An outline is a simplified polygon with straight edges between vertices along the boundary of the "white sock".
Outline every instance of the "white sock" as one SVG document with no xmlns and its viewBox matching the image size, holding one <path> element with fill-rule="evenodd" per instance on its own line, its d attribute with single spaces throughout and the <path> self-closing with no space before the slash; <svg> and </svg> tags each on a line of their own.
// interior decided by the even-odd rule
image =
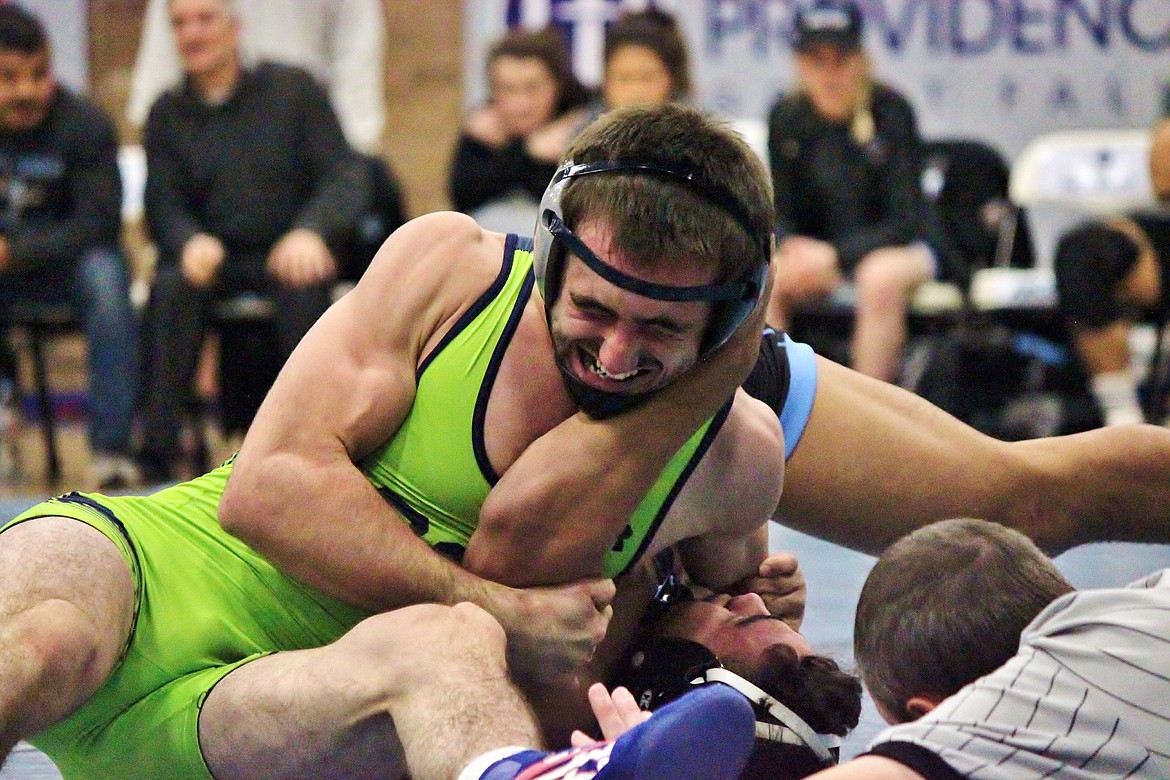
<svg viewBox="0 0 1170 780">
<path fill-rule="evenodd" d="M 1138 423 L 1143 422 L 1144 418 L 1138 398 L 1136 384 L 1129 370 L 1123 370 L 1097 374 L 1091 378 L 1091 391 L 1103 411 L 1105 426 Z"/>
<path fill-rule="evenodd" d="M 511 746 L 490 751 L 471 761 L 458 776 L 457 780 L 479 780 L 490 767 L 500 761 L 517 754 L 525 752 L 529 752 L 534 749 L 515 746 Z"/>
</svg>

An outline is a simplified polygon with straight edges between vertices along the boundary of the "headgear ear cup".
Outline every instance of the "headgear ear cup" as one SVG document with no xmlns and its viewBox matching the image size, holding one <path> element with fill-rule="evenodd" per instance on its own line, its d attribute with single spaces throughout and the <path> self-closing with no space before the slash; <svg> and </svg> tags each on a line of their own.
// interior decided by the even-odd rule
<svg viewBox="0 0 1170 780">
<path fill-rule="evenodd" d="M 601 173 L 614 173 L 663 177 L 675 181 L 724 211 L 745 230 L 757 248 L 755 260 L 741 276 L 732 283 L 740 292 L 733 299 L 725 295 L 728 285 L 711 285 L 711 290 L 720 294 L 707 297 L 699 296 L 695 300 L 710 300 L 713 304 L 712 319 L 700 348 L 700 355 L 705 356 L 719 347 L 746 321 L 756 306 L 762 305 L 771 261 L 771 230 L 761 231 L 752 227 L 746 211 L 729 192 L 702 179 L 693 171 L 680 167 L 653 162 L 620 160 L 578 164 L 567 160 L 556 172 L 542 197 L 534 237 L 534 275 L 547 307 L 551 308 L 559 291 L 565 252 L 561 242 L 553 233 L 552 226 L 559 222 L 563 225 L 562 199 L 565 189 L 574 178 Z"/>
</svg>

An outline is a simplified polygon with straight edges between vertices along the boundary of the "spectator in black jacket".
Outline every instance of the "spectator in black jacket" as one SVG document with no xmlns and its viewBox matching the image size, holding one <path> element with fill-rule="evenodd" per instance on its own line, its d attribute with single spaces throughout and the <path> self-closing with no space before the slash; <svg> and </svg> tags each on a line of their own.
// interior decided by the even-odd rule
<svg viewBox="0 0 1170 780">
<path fill-rule="evenodd" d="M 245 68 L 239 49 L 239 20 L 229 0 L 172 0 L 169 8 L 186 77 L 183 84 L 163 94 L 153 105 L 143 133 L 148 165 L 146 204 L 147 227 L 159 248 L 159 267 L 152 294 L 148 347 L 148 372 L 143 414 L 144 443 L 143 462 L 153 478 L 168 479 L 177 448 L 179 417 L 190 388 L 212 304 L 218 298 L 253 290 L 275 299 L 274 331 L 278 362 L 282 362 L 329 304 L 331 287 L 339 269 L 332 247 L 349 236 L 368 200 L 369 177 L 346 142 L 323 89 L 305 70 L 267 62 Z"/>
<path fill-rule="evenodd" d="M 769 313 L 770 324 L 787 328 L 793 310 L 824 297 L 850 278 L 857 287 L 856 318 L 852 347 L 853 368 L 887 382 L 897 379 L 905 339 L 908 301 L 916 288 L 936 274 L 943 252 L 941 234 L 919 185 L 920 141 L 912 108 L 899 93 L 871 79 L 869 62 L 862 48 L 862 17 L 857 6 L 847 0 L 828 0 L 797 11 L 795 48 L 799 90 L 780 99 L 772 108 L 769 123 L 769 150 L 779 224 L 775 285 Z"/>
<path fill-rule="evenodd" d="M 449 192 L 455 209 L 474 216 L 488 229 L 527 234 L 535 224 L 538 203 L 563 154 L 582 122 L 589 93 L 573 74 L 568 51 L 557 29 L 551 27 L 538 31 L 519 29 L 510 31 L 493 46 L 488 57 L 489 101 L 467 117 L 453 158 L 449 182 Z"/>
<path fill-rule="evenodd" d="M 99 108 L 54 83 L 48 41 L 39 19 L 14 4 L 0 5 L 0 306 L 7 308 L 16 302 L 73 301 L 81 315 L 88 344 L 89 400 L 88 436 L 92 457 L 88 482 L 95 488 L 125 487 L 138 480 L 129 445 L 134 399 L 137 391 L 135 318 L 129 295 L 129 271 L 120 247 L 121 197 L 116 135 L 111 121 Z"/>
</svg>

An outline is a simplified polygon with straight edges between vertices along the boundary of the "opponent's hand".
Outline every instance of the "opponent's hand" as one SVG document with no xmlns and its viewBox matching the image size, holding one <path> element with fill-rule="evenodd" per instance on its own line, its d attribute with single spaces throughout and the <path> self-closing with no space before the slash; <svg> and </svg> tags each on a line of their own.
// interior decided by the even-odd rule
<svg viewBox="0 0 1170 780">
<path fill-rule="evenodd" d="M 183 275 L 193 287 L 202 288 L 210 286 L 226 256 L 226 250 L 222 242 L 215 236 L 204 233 L 197 233 L 186 241 L 181 251 L 180 266 Z"/>
<path fill-rule="evenodd" d="M 509 668 L 520 682 L 541 685 L 563 684 L 581 673 L 604 637 L 613 612 L 612 602 L 617 589 L 611 579 L 590 579 L 562 585 L 517 589 L 492 585 L 483 605 L 503 626 L 508 637 Z"/>
<path fill-rule="evenodd" d="M 641 710 L 631 693 L 626 688 L 618 686 L 611 693 L 603 683 L 594 683 L 588 690 L 588 697 L 590 705 L 601 729 L 603 740 L 610 741 L 616 739 L 630 729 L 651 717 L 652 712 Z M 587 747 L 597 742 L 593 738 L 581 731 L 575 730 L 570 737 L 571 745 L 576 748 Z"/>
<path fill-rule="evenodd" d="M 798 561 L 792 553 L 781 552 L 771 554 L 761 562 L 757 575 L 743 578 L 726 589 L 727 593 L 734 595 L 752 592 L 759 594 L 772 615 L 781 618 L 795 630 L 799 630 L 805 610 L 807 593 L 806 583 Z"/>
<path fill-rule="evenodd" d="M 287 286 L 299 288 L 322 283 L 336 276 L 337 267 L 332 254 L 322 237 L 315 232 L 304 228 L 296 228 L 284 235 L 273 247 L 269 254 L 267 265 L 269 273 Z"/>
</svg>

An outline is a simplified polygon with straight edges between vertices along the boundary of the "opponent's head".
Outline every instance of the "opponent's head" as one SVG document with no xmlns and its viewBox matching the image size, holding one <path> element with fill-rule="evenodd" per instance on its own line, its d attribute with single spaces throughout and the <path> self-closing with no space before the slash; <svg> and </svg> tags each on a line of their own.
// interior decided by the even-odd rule
<svg viewBox="0 0 1170 780">
<path fill-rule="evenodd" d="M 1000 667 L 1015 655 L 1022 631 L 1050 602 L 1073 589 L 1049 558 L 1025 535 L 992 522 L 970 519 L 940 521 L 913 532 L 888 547 L 869 574 L 859 599 L 854 628 L 855 655 L 863 678 L 882 716 L 890 723 L 912 721 L 966 685 Z"/>
<path fill-rule="evenodd" d="M 51 70 L 49 41 L 39 19 L 16 3 L 0 5 L 0 130 L 12 133 L 29 131 L 41 125 L 47 114 L 56 90 L 56 83 Z"/>
<path fill-rule="evenodd" d="M 630 406 L 668 383 L 700 357 L 720 347 L 761 302 L 769 270 L 773 216 L 770 181 L 761 161 L 742 139 L 717 121 L 685 105 L 669 104 L 654 109 L 634 108 L 612 111 L 585 130 L 572 146 L 542 198 L 535 238 L 534 269 L 548 312 L 559 364 L 583 409 L 600 416 Z"/>
<path fill-rule="evenodd" d="M 627 687 L 645 709 L 653 710 L 698 685 L 721 683 L 735 688 L 752 702 L 757 718 L 755 747 L 741 780 L 802 778 L 837 762 L 840 738 L 858 723 L 861 706 L 861 683 L 829 658 L 813 654 L 805 639 L 781 621 L 771 617 L 757 595 L 721 596 L 694 602 L 686 589 L 670 583 L 659 590 L 657 616 L 651 616 L 646 641 L 631 654 L 613 682 Z"/>
</svg>

